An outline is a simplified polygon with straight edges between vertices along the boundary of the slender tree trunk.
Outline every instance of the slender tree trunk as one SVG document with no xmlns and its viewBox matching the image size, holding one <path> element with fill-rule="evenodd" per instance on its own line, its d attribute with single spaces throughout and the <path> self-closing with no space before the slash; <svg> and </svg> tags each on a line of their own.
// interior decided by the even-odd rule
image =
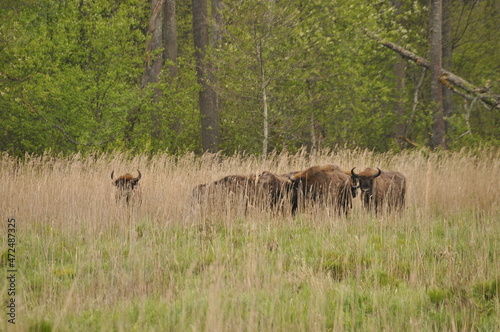
<svg viewBox="0 0 500 332">
<path fill-rule="evenodd" d="M 260 67 L 261 81 L 261 95 L 263 106 L 263 144 L 262 157 L 265 158 L 267 157 L 269 141 L 269 131 L 268 108 L 267 97 L 266 86 L 266 82 L 265 78 L 264 65 L 262 59 L 262 53 L 259 56 Z"/>
<path fill-rule="evenodd" d="M 451 4 L 451 0 L 443 0 L 442 15 L 443 22 L 442 25 L 442 64 L 443 68 L 449 71 L 452 71 L 452 54 L 453 48 L 452 35 L 452 31 Z M 447 132 L 449 127 L 448 118 L 454 113 L 453 98 L 453 92 L 445 86 L 443 84 L 443 111 L 445 126 L 445 131 Z"/>
<path fill-rule="evenodd" d="M 267 87 L 265 72 L 265 68 L 263 56 L 263 51 L 262 40 L 258 39 L 257 34 L 255 30 L 255 24 L 254 26 L 254 37 L 256 49 L 257 58 L 259 66 L 260 83 L 261 83 L 260 89 L 261 95 L 261 99 L 263 110 L 263 137 L 262 154 L 262 158 L 266 158 L 268 153 L 269 137 L 269 116 L 268 107 L 266 85 Z"/>
<path fill-rule="evenodd" d="M 212 73 L 212 65 L 205 57 L 207 48 L 209 41 L 208 31 L 207 4 L 207 0 L 192 0 L 193 23 L 193 27 L 195 51 L 197 75 L 197 80 L 201 88 L 199 94 L 199 103 L 201 118 L 202 150 L 210 152 L 217 152 L 219 148 L 219 124 L 218 113 L 216 107 L 216 102 L 215 93 L 211 85 Z"/>
<path fill-rule="evenodd" d="M 149 27 L 149 31 L 151 34 L 151 39 L 147 47 L 147 51 L 151 57 L 149 61 L 146 65 L 145 71 L 142 82 L 142 88 L 145 88 L 148 84 L 159 82 L 164 60 L 162 52 L 158 52 L 163 46 L 163 9 L 165 0 L 152 0 L 152 12 Z M 151 120 L 152 124 L 151 133 L 151 137 L 157 141 L 162 141 L 165 135 L 164 130 L 163 116 L 161 110 L 156 106 L 151 113 Z M 162 95 L 161 89 L 155 88 L 152 103 L 158 103 Z"/>
<path fill-rule="evenodd" d="M 443 88 L 440 80 L 442 72 L 442 0 L 431 0 L 431 20 L 430 24 L 431 34 L 431 97 L 434 103 L 432 135 L 432 146 L 435 148 L 446 148 L 443 103 Z"/>
<path fill-rule="evenodd" d="M 221 47 L 222 39 L 223 23 L 222 8 L 223 10 L 222 0 L 212 0 L 212 8 L 211 12 L 212 18 L 211 23 L 212 21 L 210 32 L 210 46 L 215 50 Z M 213 89 L 213 93 L 215 112 L 219 115 L 221 111 L 220 106 L 219 94 Z M 217 85 L 215 74 L 218 69 L 215 65 L 210 72 L 210 80 L 213 86 Z M 220 140 L 220 138 L 217 139 Z"/>
<path fill-rule="evenodd" d="M 164 56 L 165 60 L 169 62 L 168 67 L 169 72 L 171 81 L 173 81 L 177 78 L 178 74 L 178 54 L 177 37 L 176 14 L 176 4 L 175 0 L 165 0 L 164 10 L 163 12 L 164 18 L 163 22 L 164 48 Z"/>
<path fill-rule="evenodd" d="M 396 82 L 396 89 L 394 92 L 394 96 L 395 100 L 394 105 L 394 111 L 395 119 L 394 131 L 395 137 L 406 136 L 406 128 L 405 124 L 406 112 L 405 91 L 406 85 L 406 63 L 403 58 L 399 58 L 393 65 L 393 71 L 395 78 Z"/>
<path fill-rule="evenodd" d="M 222 0 L 212 0 L 212 25 L 210 37 L 210 45 L 214 48 L 219 48 L 221 43 L 222 37 L 223 20 L 222 13 Z"/>
<path fill-rule="evenodd" d="M 395 81 L 396 88 L 394 92 L 394 113 L 395 117 L 394 132 L 395 137 L 400 137 L 406 135 L 406 126 L 405 122 L 406 114 L 406 108 L 407 108 L 405 99 L 406 81 L 406 61 L 402 58 L 398 58 L 393 65 L 393 70 Z M 401 17 L 401 8 L 402 4 L 400 0 L 392 0 L 391 2 L 396 9 L 397 17 Z M 398 19 L 398 23 L 404 27 L 405 25 L 404 19 Z M 406 147 L 406 143 L 402 142 L 402 147 Z"/>
<path fill-rule="evenodd" d="M 163 13 L 163 34 L 164 54 L 166 74 L 165 74 L 168 84 L 175 86 L 178 82 L 179 71 L 178 64 L 178 51 L 177 36 L 176 13 L 176 4 L 175 0 L 165 0 L 165 3 Z M 182 130 L 181 114 L 171 112 L 170 116 L 169 127 L 172 132 L 179 134 Z"/>
</svg>

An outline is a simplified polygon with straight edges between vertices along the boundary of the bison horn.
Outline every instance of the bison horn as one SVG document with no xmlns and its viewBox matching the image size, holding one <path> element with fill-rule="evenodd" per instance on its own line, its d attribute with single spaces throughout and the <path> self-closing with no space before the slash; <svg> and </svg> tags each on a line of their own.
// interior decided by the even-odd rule
<svg viewBox="0 0 500 332">
<path fill-rule="evenodd" d="M 373 178 L 376 178 L 381 175 L 382 171 L 378 168 L 376 169 L 378 169 L 378 173 L 373 176 Z"/>
<path fill-rule="evenodd" d="M 357 167 L 355 167 L 351 169 L 351 174 L 354 178 L 358 178 L 359 177 L 358 174 L 354 173 L 354 169 Z"/>
<path fill-rule="evenodd" d="M 138 172 L 138 177 L 134 179 L 137 181 L 139 181 L 141 178 L 141 174 L 139 170 L 137 170 Z"/>
<path fill-rule="evenodd" d="M 113 181 L 114 177 L 113 178 L 114 175 L 114 170 L 112 170 L 111 174 L 111 178 Z"/>
</svg>

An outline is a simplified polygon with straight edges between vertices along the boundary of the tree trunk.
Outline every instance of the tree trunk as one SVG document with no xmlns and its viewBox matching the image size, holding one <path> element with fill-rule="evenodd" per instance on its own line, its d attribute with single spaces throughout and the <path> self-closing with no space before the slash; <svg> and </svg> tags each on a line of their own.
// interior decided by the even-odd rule
<svg viewBox="0 0 500 332">
<path fill-rule="evenodd" d="M 210 32 L 210 45 L 214 50 L 221 47 L 222 37 L 223 22 L 222 9 L 223 9 L 222 0 L 212 0 L 212 8 L 211 13 L 212 17 L 211 22 L 212 22 Z M 219 94 L 213 89 L 214 108 L 217 115 L 221 112 L 220 107 Z M 213 87 L 217 85 L 215 74 L 213 74 L 217 72 L 217 67 L 212 67 L 210 73 L 210 81 Z M 217 124 L 220 122 L 217 120 Z M 220 140 L 219 136 L 217 139 Z"/>
<path fill-rule="evenodd" d="M 432 146 L 435 148 L 446 148 L 445 133 L 443 106 L 443 88 L 440 80 L 442 71 L 442 0 L 431 0 L 431 8 L 430 12 L 431 16 L 430 28 L 431 32 L 431 57 L 431 97 L 434 104 L 432 134 Z"/>
<path fill-rule="evenodd" d="M 178 61 L 177 27 L 176 22 L 176 4 L 175 0 L 165 0 L 165 3 L 163 13 L 163 37 L 164 51 L 165 67 L 167 74 L 165 74 L 168 83 L 175 87 L 177 83 L 179 74 Z M 182 130 L 182 126 L 181 115 L 177 113 L 174 113 L 170 115 L 169 129 L 173 132 L 179 134 Z"/>
<path fill-rule="evenodd" d="M 207 0 L 192 0 L 193 24 L 193 28 L 195 51 L 197 78 L 198 84 L 200 85 L 199 100 L 199 104 L 201 117 L 202 151 L 217 152 L 219 148 L 219 126 L 218 113 L 216 107 L 216 102 L 215 93 L 211 85 L 212 73 L 212 64 L 205 58 L 207 47 L 209 42 L 208 35 Z"/>
<path fill-rule="evenodd" d="M 158 82 L 163 63 L 163 54 L 156 51 L 162 48 L 162 11 L 164 0 L 151 0 L 152 10 L 148 29 L 148 33 L 151 34 L 151 38 L 146 45 L 146 53 L 145 70 L 141 82 L 141 88 L 145 88 L 150 83 L 154 83 Z M 161 91 L 155 91 L 155 95 L 161 96 Z M 156 52 L 157 54 L 153 57 Z"/>
<path fill-rule="evenodd" d="M 442 25 L 442 67 L 450 71 L 452 70 L 452 52 L 453 48 L 452 39 L 452 31 L 451 4 L 451 0 L 443 0 L 442 17 L 443 20 Z M 453 92 L 449 89 L 446 86 L 442 85 L 443 91 L 443 110 L 445 125 L 445 130 L 448 131 L 449 124 L 448 121 L 449 117 L 454 113 L 453 106 Z"/>
<path fill-rule="evenodd" d="M 265 158 L 267 157 L 269 141 L 269 122 L 267 97 L 266 86 L 265 74 L 264 69 L 264 65 L 262 59 L 262 55 L 260 52 L 259 56 L 261 80 L 261 95 L 263 106 L 263 144 L 262 157 Z"/>
<path fill-rule="evenodd" d="M 395 137 L 406 136 L 406 125 L 405 121 L 406 117 L 406 110 L 407 108 L 405 99 L 406 81 L 406 61 L 399 57 L 393 65 L 393 73 L 394 75 L 396 88 L 394 92 L 394 100 L 393 111 L 395 116 L 394 131 Z M 401 18 L 401 8 L 402 4 L 400 0 L 392 0 L 391 3 L 396 9 L 396 14 Z M 398 24 L 404 26 L 405 24 L 404 19 L 398 19 Z M 407 143 L 403 142 L 401 147 L 406 147 Z"/>
<path fill-rule="evenodd" d="M 263 48 L 262 41 L 257 37 L 255 23 L 253 27 L 254 31 L 254 38 L 256 50 L 255 50 L 259 66 L 260 86 L 261 97 L 261 101 L 263 109 L 263 134 L 262 157 L 264 159 L 267 157 L 269 141 L 269 115 L 267 97 L 267 85 L 265 73 L 265 68 L 263 56 Z"/>
<path fill-rule="evenodd" d="M 393 72 L 395 77 L 396 83 L 396 89 L 394 92 L 394 96 L 395 100 L 394 105 L 395 122 L 394 127 L 394 131 L 395 137 L 406 136 L 406 130 L 405 122 L 406 114 L 405 92 L 406 74 L 406 64 L 404 60 L 400 58 L 394 63 L 393 68 Z"/>
<path fill-rule="evenodd" d="M 170 63 L 167 65 L 169 72 L 171 81 L 173 81 L 177 78 L 178 74 L 178 61 L 177 57 L 178 53 L 177 38 L 176 13 L 176 4 L 175 0 L 165 0 L 164 11 L 163 29 L 164 41 L 164 59 Z"/>
<path fill-rule="evenodd" d="M 210 45 L 214 48 L 219 48 L 222 40 L 223 17 L 222 14 L 222 0 L 212 0 L 212 25 L 210 37 Z"/>
</svg>

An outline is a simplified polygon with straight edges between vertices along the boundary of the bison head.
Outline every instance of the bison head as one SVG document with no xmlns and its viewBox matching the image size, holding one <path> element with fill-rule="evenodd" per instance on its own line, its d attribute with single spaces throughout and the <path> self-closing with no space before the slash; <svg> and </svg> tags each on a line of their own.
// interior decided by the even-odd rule
<svg viewBox="0 0 500 332">
<path fill-rule="evenodd" d="M 367 195 L 371 196 L 373 191 L 373 186 L 375 178 L 376 178 L 381 175 L 382 171 L 378 168 L 377 167 L 378 172 L 374 173 L 372 171 L 368 171 L 366 170 L 358 174 L 354 173 L 354 167 L 351 171 L 351 175 L 353 179 L 356 179 L 359 183 L 359 189 L 360 187 L 362 195 Z"/>
<path fill-rule="evenodd" d="M 141 178 L 141 174 L 138 169 L 138 176 L 134 177 L 128 173 L 119 177 L 114 180 L 114 169 L 111 174 L 111 178 L 113 181 L 113 185 L 117 186 L 116 200 L 118 203 L 123 197 L 128 205 L 137 190 L 138 183 Z"/>
<path fill-rule="evenodd" d="M 138 172 L 138 176 L 134 178 L 131 174 L 128 173 L 119 177 L 115 180 L 114 177 L 114 169 L 111 174 L 111 178 L 113 181 L 113 185 L 117 186 L 118 189 L 127 190 L 132 190 L 137 186 L 139 181 L 141 178 L 141 174 L 139 170 L 137 170 Z"/>
</svg>

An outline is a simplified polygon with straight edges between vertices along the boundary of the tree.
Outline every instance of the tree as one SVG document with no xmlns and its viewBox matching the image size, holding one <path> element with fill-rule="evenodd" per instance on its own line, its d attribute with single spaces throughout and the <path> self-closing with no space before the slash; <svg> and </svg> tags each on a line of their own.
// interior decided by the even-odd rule
<svg viewBox="0 0 500 332">
<path fill-rule="evenodd" d="M 222 100 L 223 118 L 223 148 L 227 151 L 242 150 L 253 153 L 260 153 L 265 157 L 271 149 L 276 148 L 277 142 L 272 139 L 272 135 L 280 135 L 279 123 L 283 123 L 282 111 L 287 103 L 287 98 L 282 93 L 293 84 L 289 79 L 293 77 L 292 72 L 299 73 L 303 65 L 299 55 L 301 42 L 298 29 L 299 21 L 297 8 L 290 3 L 284 5 L 274 1 L 264 0 L 255 2 L 246 2 L 230 1 L 226 2 L 223 16 L 225 20 L 221 47 L 213 50 L 212 56 L 218 68 L 216 89 Z M 293 134 L 288 126 L 287 133 Z M 235 21 L 235 16 L 240 18 Z M 291 46 L 296 41 L 295 47 Z"/>
<path fill-rule="evenodd" d="M 460 100 L 455 97 L 455 110 L 448 119 L 450 126 L 449 130 L 450 142 L 454 148 L 466 145 L 476 145 L 480 142 L 486 142 L 499 144 L 500 132 L 500 111 L 487 101 L 488 108 L 482 107 L 485 102 L 484 97 L 492 97 L 496 95 L 496 102 L 500 101 L 499 86 L 500 41 L 498 37 L 497 28 L 500 24 L 500 2 L 493 0 L 473 0 L 471 1 L 452 1 L 451 6 L 452 43 L 453 53 L 453 72 L 477 84 L 475 90 L 484 92 L 482 96 L 474 95 L 473 99 Z"/>
<path fill-rule="evenodd" d="M 442 52 L 443 48 L 442 41 L 442 0 L 431 0 L 430 23 L 431 67 L 431 98 L 434 103 L 432 135 L 432 146 L 436 148 L 437 147 L 446 148 L 443 103 L 443 88 L 441 84 L 442 66 Z"/>
<path fill-rule="evenodd" d="M 192 4 L 193 22 L 193 32 L 195 49 L 196 67 L 198 82 L 200 86 L 199 97 L 199 103 L 201 119 L 202 147 L 203 151 L 216 152 L 219 150 L 219 118 L 216 106 L 216 96 L 212 86 L 213 78 L 212 65 L 206 56 L 209 43 L 208 28 L 208 19 L 207 0 L 193 0 Z"/>
<path fill-rule="evenodd" d="M 140 0 L 119 5 L 112 1 L 87 2 L 83 1 L 65 2 L 46 0 L 44 1 L 2 2 L 1 13 L 2 19 L 0 35 L 10 36 L 8 41 L 0 49 L 0 58 L 9 60 L 0 62 L 2 97 L 2 108 L 1 121 L 9 133 L 9 137 L 1 142 L 2 148 L 16 155 L 22 155 L 26 152 L 42 153 L 49 149 L 54 152 L 88 151 L 94 149 L 106 150 L 123 147 L 123 131 L 127 108 L 136 103 L 137 97 L 135 88 L 141 67 L 139 46 L 145 42 L 138 23 L 144 17 Z"/>
<path fill-rule="evenodd" d="M 441 86 L 443 127 L 439 127 L 431 94 L 430 69 L 435 62 L 429 56 L 430 13 L 427 0 L 349 1 L 333 0 L 293 1 L 259 0 L 255 1 L 223 0 L 180 2 L 173 0 L 129 1 L 101 0 L 84 1 L 28 0 L 21 1 L 4 0 L 0 4 L 0 149 L 16 155 L 30 153 L 122 150 L 136 152 L 168 151 L 172 153 L 218 151 L 229 154 L 240 152 L 265 155 L 274 150 L 295 152 L 305 146 L 310 151 L 338 146 L 367 148 L 382 151 L 402 148 L 394 138 L 401 136 L 417 145 L 431 144 L 444 131 L 444 143 L 453 149 L 480 143 L 498 144 L 500 135 L 499 86 L 500 40 L 496 31 L 499 25 L 500 3 L 494 0 L 442 1 L 441 70 L 435 70 L 432 85 Z M 382 43 L 400 53 L 393 53 L 366 37 L 366 29 L 398 44 Z M 419 66 L 410 65 L 398 55 L 416 62 Z M 432 89 L 434 98 L 439 89 Z"/>
<path fill-rule="evenodd" d="M 453 46 L 452 23 L 452 10 L 451 6 L 452 0 L 443 0 L 442 9 L 442 64 L 443 68 L 449 71 L 453 71 Z M 442 94 L 443 98 L 442 102 L 443 108 L 443 113 L 445 125 L 445 132 L 448 132 L 449 124 L 449 118 L 454 114 L 453 92 L 444 85 L 442 85 Z"/>
<path fill-rule="evenodd" d="M 130 147 L 138 151 L 154 152 L 159 151 L 174 151 L 199 150 L 198 130 L 193 130 L 200 120 L 193 118 L 193 94 L 196 84 L 192 80 L 191 65 L 180 69 L 179 60 L 177 17 L 177 7 L 174 0 L 152 0 L 149 15 L 144 66 L 140 84 L 141 96 L 140 107 L 132 108 L 129 113 L 129 126 L 126 130 L 130 138 Z M 192 54 L 192 39 L 189 50 L 183 51 L 187 54 Z M 182 27 L 187 20 L 184 16 L 181 20 Z M 188 6 L 184 4 L 180 11 L 185 10 Z M 186 34 L 185 26 L 180 34 Z M 191 20 L 189 16 L 189 27 L 191 27 Z M 189 29 L 189 35 L 193 31 Z M 188 43 L 184 42 L 183 46 Z"/>
<path fill-rule="evenodd" d="M 179 72 L 178 63 L 178 54 L 177 35 L 176 12 L 176 4 L 175 0 L 165 0 L 164 10 L 163 15 L 164 18 L 163 23 L 163 31 L 164 39 L 163 37 L 164 49 L 164 59 L 166 60 L 168 69 L 169 69 L 170 81 L 175 80 L 178 76 Z"/>
<path fill-rule="evenodd" d="M 406 92 L 406 83 L 407 79 L 406 70 L 406 61 L 401 58 L 394 61 L 393 68 L 396 88 L 394 90 L 395 95 L 394 98 L 394 113 L 396 116 L 396 122 L 394 125 L 394 133 L 395 137 L 401 137 L 406 136 L 405 122 L 407 105 L 405 96 Z M 396 19 L 397 24 L 406 28 L 405 18 L 402 14 L 403 8 L 403 1 L 397 0 L 390 0 L 395 9 Z"/>
<path fill-rule="evenodd" d="M 442 68 L 441 72 L 440 81 L 452 91 L 464 98 L 470 101 L 472 101 L 476 99 L 481 101 L 486 107 L 493 109 L 500 109 L 499 95 L 490 91 L 489 86 L 480 87 L 476 86 L 459 76 L 454 74 Z M 432 65 L 430 61 L 413 53 L 394 43 L 381 39 L 372 33 L 368 33 L 374 38 L 378 40 L 381 44 L 399 54 L 406 59 L 411 61 L 429 70 L 431 70 Z"/>
</svg>

